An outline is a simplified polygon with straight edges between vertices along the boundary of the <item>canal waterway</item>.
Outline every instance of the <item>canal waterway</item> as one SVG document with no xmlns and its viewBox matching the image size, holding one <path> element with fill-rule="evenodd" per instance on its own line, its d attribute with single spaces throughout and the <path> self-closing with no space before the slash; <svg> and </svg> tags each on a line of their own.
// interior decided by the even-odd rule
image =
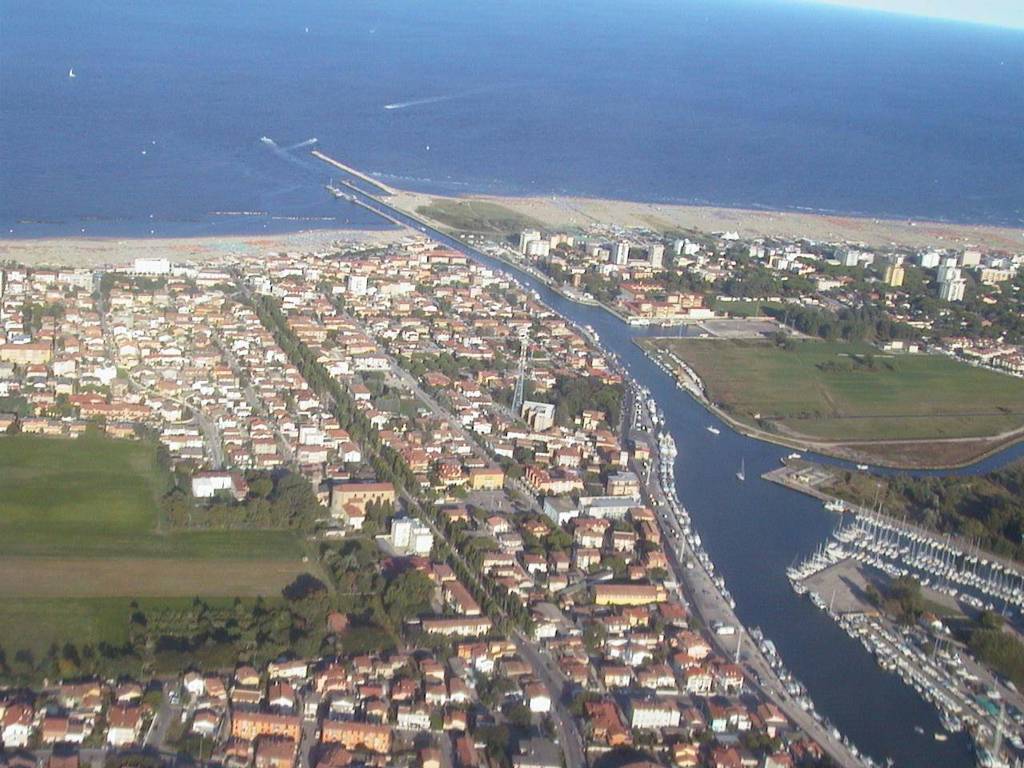
<svg viewBox="0 0 1024 768">
<path fill-rule="evenodd" d="M 600 307 L 584 305 L 569 300 L 534 277 L 390 209 L 388 213 L 490 267 L 514 276 L 520 283 L 537 292 L 543 302 L 578 326 L 590 326 L 636 382 L 648 388 L 664 413 L 666 422 L 679 450 L 675 465 L 678 498 L 687 508 L 709 554 L 734 597 L 738 616 L 748 626 L 759 626 L 776 645 L 786 665 L 807 688 L 816 708 L 867 755 L 909 768 L 966 768 L 975 764 L 968 737 L 960 733 L 941 743 L 932 736 L 942 730 L 936 711 L 894 674 L 881 670 L 860 643 L 850 638 L 824 613 L 793 592 L 784 571 L 795 560 L 810 554 L 830 533 L 839 519 L 816 500 L 761 479 L 760 475 L 776 467 L 791 450 L 733 432 L 684 391 L 634 343 L 637 337 L 669 334 L 686 335 L 686 329 L 634 328 Z M 1014 446 L 968 467 L 949 472 L 963 475 L 989 471 L 1024 455 L 1024 445 Z M 741 460 L 745 463 L 746 481 L 741 483 L 736 476 Z M 716 424 L 722 434 L 713 436 L 705 427 Z M 828 457 L 806 454 L 810 458 L 839 464 Z"/>
</svg>

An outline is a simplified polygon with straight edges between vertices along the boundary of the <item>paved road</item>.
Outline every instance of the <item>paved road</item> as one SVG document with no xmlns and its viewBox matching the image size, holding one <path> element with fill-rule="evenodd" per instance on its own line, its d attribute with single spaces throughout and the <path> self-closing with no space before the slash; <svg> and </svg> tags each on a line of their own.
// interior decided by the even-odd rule
<svg viewBox="0 0 1024 768">
<path fill-rule="evenodd" d="M 574 718 L 565 707 L 562 698 L 565 680 L 550 661 L 541 654 L 531 640 L 517 630 L 514 639 L 521 655 L 532 666 L 537 677 L 541 679 L 549 690 L 552 700 L 551 718 L 554 723 L 566 763 L 566 768 L 582 768 L 587 765 L 586 755 L 581 736 Z"/>
<path fill-rule="evenodd" d="M 587 764 L 581 736 L 574 719 L 560 700 L 565 680 L 555 676 L 531 640 L 518 630 L 514 630 L 514 639 L 521 655 L 533 668 L 535 675 L 545 683 L 553 700 L 551 716 L 557 731 L 567 768 L 583 768 Z M 419 386 L 414 377 L 392 360 L 392 371 L 429 407 L 435 415 L 446 420 L 472 445 L 478 454 L 485 455 L 472 435 L 449 413 Z M 533 495 L 527 495 L 533 507 L 537 506 Z M 453 553 L 462 561 L 461 555 L 452 547 Z M 441 532 L 434 528 L 435 535 L 444 538 Z M 472 574 L 472 568 L 463 560 L 463 563 Z M 486 589 L 486 585 L 481 583 L 481 588 Z M 428 525 L 434 526 L 427 520 Z"/>
<path fill-rule="evenodd" d="M 566 768 L 584 768 L 587 764 L 581 736 L 575 721 L 561 702 L 561 698 L 564 682 L 560 675 L 556 676 L 543 657 L 532 640 L 517 629 L 513 633 L 513 640 L 522 656 L 531 666 L 536 677 L 545 683 L 553 700 L 551 716 L 555 724 L 561 746 L 566 762 Z M 480 579 L 475 570 L 462 556 L 460 552 L 448 542 L 444 534 L 429 517 L 422 517 L 423 521 L 431 530 L 437 540 L 442 540 L 448 543 L 453 556 L 459 560 L 469 574 L 473 574 L 479 589 L 487 592 L 487 585 Z M 509 618 L 500 606 L 496 608 L 505 618 Z M 404 493 L 407 504 L 415 502 Z"/>
<path fill-rule="evenodd" d="M 295 456 L 292 447 L 279 428 L 278 423 L 270 414 L 267 409 L 266 402 L 258 396 L 244 374 L 244 367 L 235 354 L 225 342 L 219 332 L 215 330 L 213 334 L 213 339 L 235 375 L 239 377 L 239 381 L 246 380 L 243 389 L 247 402 L 254 412 L 266 420 L 272 428 L 279 447 L 286 462 L 294 464 Z"/>
<path fill-rule="evenodd" d="M 129 380 L 138 390 L 151 393 L 158 397 L 172 400 L 182 406 L 191 409 L 198 427 L 203 435 L 204 441 L 210 452 L 210 461 L 213 469 L 221 469 L 224 465 L 224 456 L 220 433 L 214 421 L 205 414 L 200 406 L 192 402 L 187 398 L 183 398 L 154 391 L 137 381 L 129 371 L 128 376 Z"/>
<path fill-rule="evenodd" d="M 581 735 L 574 719 L 561 702 L 561 696 L 565 681 L 553 673 L 531 639 L 516 629 L 513 638 L 521 655 L 533 668 L 534 674 L 545 683 L 553 700 L 551 716 L 556 728 L 566 763 L 566 768 L 584 768 L 587 764 Z M 478 455 L 487 456 L 474 438 L 454 417 L 433 398 L 422 389 L 414 377 L 389 358 L 393 374 L 407 385 L 411 391 L 429 407 L 434 415 L 446 421 L 470 443 Z M 423 521 L 429 526 L 437 539 L 446 540 L 442 531 L 427 517 Z M 463 559 L 461 553 L 449 544 L 453 556 L 459 559 L 468 572 L 475 574 L 475 570 Z M 479 588 L 487 591 L 487 585 L 477 577 Z M 413 502 L 407 498 L 407 503 Z M 534 500 L 532 495 L 527 497 Z"/>
<path fill-rule="evenodd" d="M 299 751 L 298 768 L 308 768 L 312 765 L 311 754 L 317 743 L 317 733 L 318 723 L 316 719 L 306 719 L 304 709 L 308 700 L 319 700 L 319 694 L 312 690 L 308 690 L 298 696 L 297 703 L 297 710 L 302 720 L 301 738 Z"/>
<path fill-rule="evenodd" d="M 149 729 L 144 738 L 144 746 L 164 750 L 167 735 L 171 724 L 180 719 L 181 711 L 180 698 L 177 704 L 172 704 L 169 695 L 179 687 L 178 681 L 174 679 L 164 683 L 162 687 L 162 696 L 160 705 L 155 713 Z"/>
<path fill-rule="evenodd" d="M 224 464 L 223 450 L 219 431 L 216 426 L 203 412 L 201 407 L 189 401 L 188 397 L 184 398 L 153 391 L 139 382 L 127 371 L 128 379 L 136 389 L 150 393 L 160 398 L 170 399 L 182 406 L 192 410 L 198 427 L 203 434 L 205 443 L 209 446 L 211 462 L 214 469 L 221 469 Z M 119 359 L 113 346 L 107 325 L 107 313 L 108 309 L 102 301 L 98 309 L 106 354 L 110 361 L 117 363 Z"/>
</svg>

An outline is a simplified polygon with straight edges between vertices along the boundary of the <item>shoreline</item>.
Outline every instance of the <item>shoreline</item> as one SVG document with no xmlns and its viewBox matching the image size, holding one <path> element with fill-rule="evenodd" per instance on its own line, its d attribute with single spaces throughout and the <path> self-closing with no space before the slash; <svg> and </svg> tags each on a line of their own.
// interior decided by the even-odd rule
<svg viewBox="0 0 1024 768">
<path fill-rule="evenodd" d="M 8 260 L 26 266 L 41 267 L 45 266 L 76 268 L 127 264 L 136 258 L 167 258 L 172 262 L 212 262 L 231 255 L 256 255 L 272 251 L 322 248 L 336 243 L 355 244 L 385 244 L 409 235 L 405 229 L 388 228 L 384 229 L 309 229 L 288 233 L 158 238 L 138 237 L 60 237 L 13 239 L 0 239 L 0 264 Z"/>
<path fill-rule="evenodd" d="M 971 246 L 1002 250 L 1024 250 L 1024 224 L 1019 227 L 865 216 L 854 214 L 828 213 L 673 203 L 660 203 L 566 195 L 542 196 L 507 196 L 484 194 L 453 195 L 431 194 L 397 188 L 388 202 L 407 213 L 414 213 L 449 232 L 455 228 L 417 210 L 436 201 L 459 205 L 478 202 L 501 206 L 522 217 L 535 220 L 547 228 L 578 229 L 585 226 L 615 226 L 666 230 L 735 231 L 742 237 L 764 237 L 853 242 L 875 247 L 932 247 L 945 248 Z"/>
<path fill-rule="evenodd" d="M 387 203 L 448 233 L 464 231 L 418 210 L 435 202 L 468 207 L 477 202 L 498 206 L 517 217 L 551 229 L 579 230 L 585 227 L 640 228 L 665 232 L 736 232 L 743 238 L 776 238 L 855 243 L 867 247 L 943 248 L 980 247 L 995 250 L 1024 251 L 1024 223 L 1020 227 L 871 216 L 855 214 L 637 201 L 633 200 L 566 195 L 541 196 L 480 194 L 444 195 L 391 187 Z M 257 232 L 173 237 L 60 235 L 18 238 L 0 238 L 0 261 L 13 259 L 25 264 L 70 265 L 68 258 L 83 266 L 100 264 L 99 250 L 128 246 L 148 256 L 167 254 L 173 260 L 209 260 L 222 253 L 316 242 L 391 239 L 396 229 L 336 228 L 299 229 L 272 233 Z"/>
</svg>

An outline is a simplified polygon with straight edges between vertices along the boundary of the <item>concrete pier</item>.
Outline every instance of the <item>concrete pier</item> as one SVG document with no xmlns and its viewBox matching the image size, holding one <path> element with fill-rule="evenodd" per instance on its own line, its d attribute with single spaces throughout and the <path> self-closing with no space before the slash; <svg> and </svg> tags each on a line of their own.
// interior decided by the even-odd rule
<svg viewBox="0 0 1024 768">
<path fill-rule="evenodd" d="M 371 185 L 381 192 L 390 195 L 394 194 L 394 190 L 390 187 L 345 164 L 315 149 L 311 151 L 311 155 L 322 161 L 339 169 Z"/>
</svg>

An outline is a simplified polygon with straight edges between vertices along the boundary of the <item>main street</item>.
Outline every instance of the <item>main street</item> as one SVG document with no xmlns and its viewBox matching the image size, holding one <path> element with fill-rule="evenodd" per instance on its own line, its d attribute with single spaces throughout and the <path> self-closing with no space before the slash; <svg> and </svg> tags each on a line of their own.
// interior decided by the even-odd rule
<svg viewBox="0 0 1024 768">
<path fill-rule="evenodd" d="M 558 734 L 558 739 L 566 761 L 567 768 L 581 768 L 586 765 L 586 757 L 585 748 L 574 718 L 567 710 L 563 701 L 563 693 L 565 686 L 565 680 L 548 658 L 540 653 L 534 643 L 516 629 L 515 642 L 519 651 L 548 689 L 552 700 L 551 716 Z"/>
<path fill-rule="evenodd" d="M 295 453 L 289 441 L 281 431 L 278 421 L 271 416 L 263 399 L 256 394 L 242 363 L 218 330 L 215 330 L 212 337 L 215 344 L 228 364 L 232 371 L 242 384 L 242 388 L 248 404 L 253 410 L 266 420 L 273 432 L 278 446 L 286 462 L 295 464 Z"/>
<path fill-rule="evenodd" d="M 531 666 L 536 677 L 544 682 L 552 698 L 551 718 L 554 723 L 565 760 L 566 768 L 585 768 L 587 761 L 583 741 L 575 720 L 566 708 L 562 700 L 565 680 L 550 668 L 533 641 L 517 628 L 512 630 L 513 639 L 519 652 Z M 419 382 L 391 356 L 387 355 L 390 375 L 430 410 L 433 416 L 445 422 L 470 445 L 476 454 L 486 458 L 486 453 L 471 433 L 445 408 L 420 386 Z M 473 575 L 477 586 L 482 591 L 488 591 L 488 586 L 475 570 L 450 543 L 442 530 L 426 515 L 421 520 L 431 529 L 435 539 L 445 541 L 454 558 L 458 560 L 468 573 Z M 401 498 L 410 509 L 415 508 L 418 502 L 404 490 Z M 514 626 L 514 622 L 498 604 L 498 612 Z M 536 502 L 530 494 L 530 501 L 536 506 Z"/>
</svg>

